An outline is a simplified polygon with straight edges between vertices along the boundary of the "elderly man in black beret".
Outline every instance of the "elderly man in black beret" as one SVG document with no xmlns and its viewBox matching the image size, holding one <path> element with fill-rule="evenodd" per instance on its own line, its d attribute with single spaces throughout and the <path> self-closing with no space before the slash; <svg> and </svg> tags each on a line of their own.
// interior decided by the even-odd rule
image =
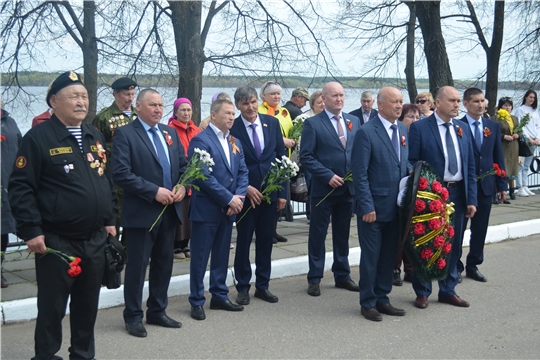
<svg viewBox="0 0 540 360">
<path fill-rule="evenodd" d="M 135 97 L 135 89 L 138 85 L 135 81 L 129 78 L 124 77 L 116 80 L 112 83 L 111 87 L 113 91 L 114 100 L 111 106 L 105 108 L 100 111 L 92 121 L 93 125 L 97 127 L 103 134 L 105 138 L 107 146 L 107 150 L 111 151 L 112 141 L 112 137 L 114 133 L 114 130 L 131 122 L 137 118 L 137 112 L 136 108 L 132 106 L 133 101 Z"/>
<path fill-rule="evenodd" d="M 72 70 L 59 76 L 52 84 L 46 98 L 48 105 L 54 110 L 51 119 L 28 131 L 21 141 L 9 183 L 9 199 L 18 234 L 25 241 L 29 251 L 36 253 L 35 262 L 38 290 L 37 301 L 38 313 L 35 332 L 35 359 L 62 359 L 56 353 L 60 350 L 62 342 L 62 320 L 65 315 L 68 299 L 71 295 L 70 314 L 71 345 L 69 351 L 71 359 L 93 359 L 95 355 L 94 328 L 97 314 L 100 290 L 105 268 L 105 245 L 108 234 L 115 236 L 116 194 L 109 172 L 108 152 L 104 148 L 105 138 L 95 127 L 84 122 L 89 106 L 88 94 L 80 76 Z M 74 258 L 68 259 L 51 252 L 51 249 Z M 71 263 L 76 256 L 78 264 Z"/>
</svg>

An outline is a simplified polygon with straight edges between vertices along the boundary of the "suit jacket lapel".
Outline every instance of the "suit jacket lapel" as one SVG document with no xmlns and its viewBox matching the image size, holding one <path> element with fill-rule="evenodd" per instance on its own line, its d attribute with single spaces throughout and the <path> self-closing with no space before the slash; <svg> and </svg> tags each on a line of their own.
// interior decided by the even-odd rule
<svg viewBox="0 0 540 360">
<path fill-rule="evenodd" d="M 442 141 L 438 126 L 437 121 L 434 115 L 433 115 L 429 117 L 427 121 L 429 122 L 433 135 L 433 137 L 439 148 L 443 157 L 445 152 L 443 148 Z M 427 138 L 426 141 L 430 141 Z M 457 135 L 457 130 L 456 133 Z"/>
<path fill-rule="evenodd" d="M 160 162 L 154 146 L 150 140 L 149 136 L 148 136 L 147 132 L 139 121 L 138 119 L 134 121 L 134 125 L 133 125 L 137 133 L 141 138 L 143 142 L 149 149 L 156 161 L 160 164 Z"/>
<path fill-rule="evenodd" d="M 254 157 L 257 158 L 255 152 L 254 147 L 249 137 L 248 131 L 251 131 L 246 128 L 244 123 L 241 117 L 239 117 L 234 121 L 236 122 L 237 120 L 237 124 L 234 126 L 238 126 L 240 135 L 239 136 L 240 140 L 243 145 L 243 149 L 249 149 L 249 151 L 253 153 Z M 231 149 L 231 153 L 232 155 L 232 151 Z M 229 147 L 232 148 L 232 146 Z"/>
<path fill-rule="evenodd" d="M 268 128 L 268 124 L 266 120 L 264 120 L 260 117 L 259 116 L 261 123 L 264 139 L 264 148 L 261 154 L 261 158 L 263 153 L 266 151 L 270 151 L 273 149 L 270 149 L 268 145 L 267 147 L 268 142 L 269 144 L 270 136 Z M 261 147 L 263 144 L 263 142 L 261 142 Z"/>
<path fill-rule="evenodd" d="M 390 152 L 397 163 L 399 163 L 399 160 L 395 150 L 386 130 L 381 120 L 377 117 L 369 121 L 374 121 L 375 131 L 387 148 L 389 152 Z M 399 144 L 399 140 L 398 138 L 398 142 Z M 399 130 L 398 133 L 399 135 Z"/>
<path fill-rule="evenodd" d="M 226 155 L 218 138 L 216 134 L 213 129 L 209 126 L 208 126 L 206 130 L 208 133 L 209 137 L 217 148 L 221 156 L 222 160 L 228 169 L 232 172 L 230 164 L 228 163 Z M 232 152 L 230 143 L 228 144 L 231 157 L 231 163 L 232 161 Z"/>
<path fill-rule="evenodd" d="M 173 153 L 173 148 L 177 149 L 176 148 L 174 142 L 174 140 L 172 145 L 167 144 L 167 149 L 169 156 L 169 160 L 171 171 L 171 175 L 173 179 L 173 183 L 174 181 L 175 173 L 175 169 L 177 169 L 178 153 Z M 169 129 L 165 128 L 165 125 L 161 124 L 157 124 L 159 128 L 162 135 L 160 135 L 165 137 L 164 131 L 167 131 L 171 137 L 171 141 L 173 139 Z M 166 137 L 165 140 L 167 140 Z"/>
<path fill-rule="evenodd" d="M 332 121 L 328 116 L 324 110 L 320 113 L 320 116 L 323 124 L 326 126 L 329 132 L 339 144 L 342 148 L 343 147 L 336 130 L 334 126 L 333 125 Z"/>
</svg>

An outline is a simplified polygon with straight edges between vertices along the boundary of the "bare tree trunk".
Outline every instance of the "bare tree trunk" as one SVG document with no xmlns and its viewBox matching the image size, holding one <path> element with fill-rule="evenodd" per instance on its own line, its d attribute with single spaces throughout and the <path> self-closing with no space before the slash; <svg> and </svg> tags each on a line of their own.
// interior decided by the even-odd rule
<svg viewBox="0 0 540 360">
<path fill-rule="evenodd" d="M 204 50 L 201 41 L 201 22 L 202 2 L 198 1 L 169 1 L 174 32 L 179 73 L 178 96 L 187 98 L 192 102 L 193 108 L 193 112 L 192 119 L 196 124 L 200 124 L 201 116 L 202 76 L 205 59 Z"/>
<path fill-rule="evenodd" d="M 430 88 L 430 92 L 434 95 L 439 88 L 445 86 L 453 86 L 454 84 L 450 66 L 446 49 L 445 41 L 442 33 L 440 13 L 440 1 L 418 1 L 416 4 L 416 13 L 423 36 L 424 44 L 424 51 L 428 68 L 428 72 Z"/>
<path fill-rule="evenodd" d="M 415 73 L 414 69 L 415 61 L 414 57 L 415 55 L 415 38 L 416 16 L 416 11 L 415 2 L 404 2 L 409 8 L 410 14 L 409 21 L 407 27 L 407 34 L 406 57 L 405 76 L 406 74 L 407 87 L 409 95 L 410 103 L 414 103 L 416 97 L 418 93 L 416 83 Z"/>
<path fill-rule="evenodd" d="M 494 14 L 492 40 L 491 45 L 486 53 L 487 61 L 486 92 L 486 98 L 489 102 L 488 107 L 488 113 L 494 116 L 497 102 L 499 68 L 504 32 L 504 17 L 505 1 L 496 1 L 495 3 Z"/>
<path fill-rule="evenodd" d="M 98 73 L 97 69 L 98 59 L 98 52 L 97 43 L 95 35 L 95 5 L 94 1 L 84 1 L 83 3 L 84 31 L 81 32 L 84 73 L 84 80 L 89 96 L 89 105 L 88 114 L 85 120 L 90 123 L 96 114 L 97 100 L 97 83 Z"/>
</svg>

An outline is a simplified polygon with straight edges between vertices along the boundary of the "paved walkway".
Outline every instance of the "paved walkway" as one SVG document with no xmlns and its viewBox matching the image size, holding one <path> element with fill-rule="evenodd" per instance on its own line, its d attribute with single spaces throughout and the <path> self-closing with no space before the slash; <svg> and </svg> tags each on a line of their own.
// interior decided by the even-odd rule
<svg viewBox="0 0 540 360">
<path fill-rule="evenodd" d="M 393 305 L 406 310 L 405 317 L 390 317 L 385 315 L 379 324 L 361 318 L 358 294 L 334 287 L 332 273 L 326 273 L 321 284 L 321 297 L 307 296 L 305 276 L 290 277 L 271 281 L 271 289 L 280 298 L 278 303 L 270 304 L 254 298 L 244 311 L 239 313 L 211 310 L 205 305 L 207 320 L 197 321 L 190 318 L 188 296 L 171 297 L 167 311 L 169 316 L 184 323 L 181 329 L 169 329 L 147 325 L 148 337 L 143 339 L 132 337 L 125 331 L 122 316 L 123 306 L 99 311 L 95 329 L 96 343 L 96 358 L 101 359 L 296 359 L 394 359 L 398 358 L 413 359 L 534 359 L 540 356 L 540 308 L 538 304 L 538 255 L 540 251 L 540 234 L 512 241 L 502 242 L 486 246 L 486 260 L 481 269 L 488 278 L 488 283 L 480 283 L 466 278 L 457 288 L 459 295 L 471 303 L 470 308 L 459 308 L 437 302 L 436 296 L 431 296 L 429 307 L 423 311 L 413 306 L 414 293 L 409 283 L 393 288 L 390 298 Z M 35 320 L 2 326 L 1 359 L 29 359 L 33 354 L 33 336 Z M 64 321 L 64 342 L 58 354 L 67 360 L 69 343 L 69 314 Z M 232 289 L 230 296 L 234 299 L 237 293 Z M 358 267 L 351 269 L 357 277 Z"/>
<path fill-rule="evenodd" d="M 25 250 L 20 250 L 7 253 L 4 268 L 4 275 L 10 283 L 9 287 L 1 290 L 1 301 L 11 303 L 15 300 L 34 298 L 37 293 L 37 289 L 34 265 L 34 256 Z M 278 224 L 278 232 L 290 240 L 286 243 L 279 243 L 274 246 L 272 257 L 275 264 L 279 264 L 295 262 L 301 265 L 280 273 L 278 277 L 298 275 L 303 273 L 302 269 L 307 268 L 307 242 L 309 226 L 305 217 L 291 222 L 282 222 Z M 509 205 L 494 205 L 490 219 L 490 226 L 520 222 L 527 220 L 540 219 L 540 192 L 536 190 L 537 195 L 530 197 L 519 197 Z M 351 251 L 351 258 L 358 256 L 358 236 L 355 216 L 351 221 L 351 228 L 350 247 L 355 249 Z M 173 276 L 189 274 L 189 259 L 184 260 L 175 260 L 173 270 Z M 515 233 L 509 237 L 516 237 L 540 233 L 540 225 L 530 225 L 524 224 L 524 234 Z M 508 233 L 501 236 L 499 228 L 493 228 L 496 232 L 490 231 L 487 238 L 492 237 L 488 242 L 500 241 L 509 238 Z M 229 264 L 233 265 L 235 250 L 231 249 Z M 328 238 L 326 245 L 327 251 L 332 251 L 331 242 Z M 252 246 L 250 259 L 254 260 L 254 246 Z M 171 295 L 178 295 L 183 293 L 183 287 L 177 292 Z M 276 274 L 277 267 L 273 267 L 273 278 Z M 236 236 L 234 230 L 232 240 L 234 245 Z M 112 305 L 118 305 L 118 300 L 114 300 Z M 103 291 L 103 296 L 108 295 L 107 291 Z M 329 237 L 331 236 L 331 229 L 329 229 Z M 287 261 L 279 261 L 285 259 L 291 259 Z M 465 241 L 468 245 L 467 235 Z"/>
</svg>

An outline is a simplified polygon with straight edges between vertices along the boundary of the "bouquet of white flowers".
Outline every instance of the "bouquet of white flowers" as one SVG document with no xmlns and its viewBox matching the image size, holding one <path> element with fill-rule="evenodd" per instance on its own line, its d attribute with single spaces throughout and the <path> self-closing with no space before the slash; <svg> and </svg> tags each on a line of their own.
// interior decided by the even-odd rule
<svg viewBox="0 0 540 360">
<path fill-rule="evenodd" d="M 263 200 L 269 204 L 271 203 L 270 194 L 275 191 L 279 191 L 283 189 L 283 183 L 293 177 L 298 173 L 299 169 L 298 165 L 292 161 L 285 155 L 280 159 L 276 158 L 276 163 L 271 163 L 271 167 L 265 176 L 261 184 Z M 244 217 L 252 207 L 251 205 L 236 223 L 238 224 Z"/>
<path fill-rule="evenodd" d="M 209 153 L 204 150 L 198 148 L 194 148 L 194 153 L 187 165 L 186 170 L 182 175 L 175 186 L 175 191 L 177 191 L 180 186 L 191 187 L 196 190 L 200 190 L 200 188 L 192 183 L 197 179 L 207 180 L 207 176 L 204 173 L 203 169 L 207 166 L 210 173 L 212 170 L 211 166 L 215 164 L 212 158 Z M 163 214 L 167 208 L 169 204 L 164 206 L 162 211 L 150 228 L 149 232 L 151 231 Z"/>
</svg>

